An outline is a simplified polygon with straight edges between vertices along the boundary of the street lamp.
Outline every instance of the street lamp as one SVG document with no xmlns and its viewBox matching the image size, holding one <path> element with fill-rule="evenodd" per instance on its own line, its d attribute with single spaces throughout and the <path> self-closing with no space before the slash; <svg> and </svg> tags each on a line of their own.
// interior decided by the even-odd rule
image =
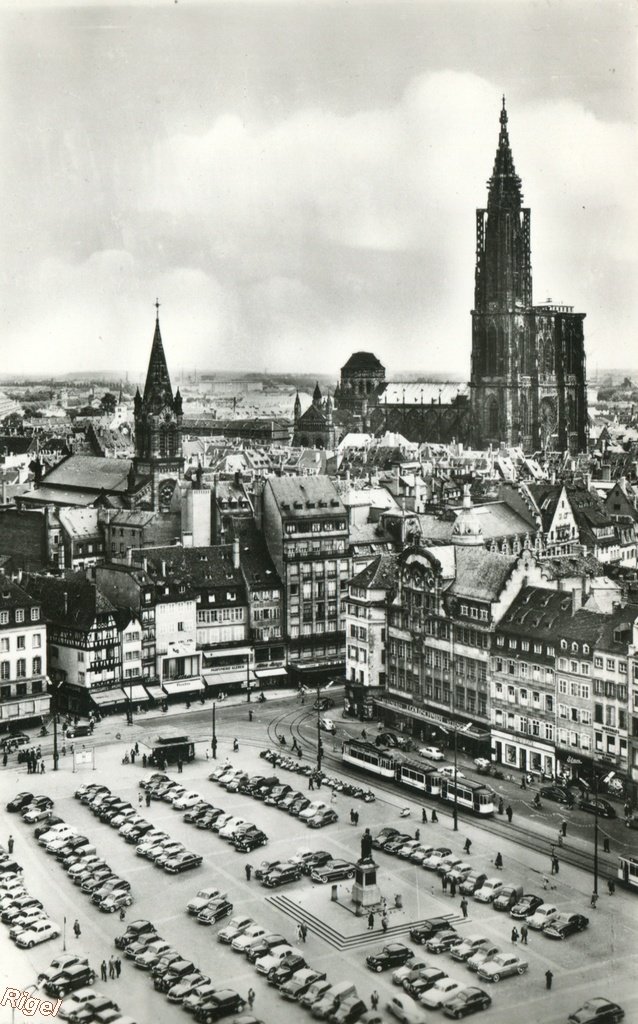
<svg viewBox="0 0 638 1024">
<path fill-rule="evenodd" d="M 317 762 L 317 772 L 321 770 L 323 747 L 321 736 L 321 722 L 320 718 L 321 712 L 321 685 L 319 681 L 317 684 Z"/>
<path fill-rule="evenodd" d="M 594 767 L 594 794 L 595 798 L 594 821 L 594 849 L 593 872 L 594 876 L 593 891 L 595 895 L 598 895 L 598 776 Z"/>
<path fill-rule="evenodd" d="M 250 654 L 246 654 L 246 677 L 247 697 L 247 701 L 249 704 L 251 700 L 250 671 Z"/>
<path fill-rule="evenodd" d="M 53 768 L 55 772 L 59 769 L 58 739 L 57 731 L 58 723 L 58 691 L 63 682 L 62 678 L 56 682 L 49 678 L 49 685 L 50 693 L 52 698 L 53 712 Z"/>
<path fill-rule="evenodd" d="M 212 711 L 212 733 L 211 744 L 212 758 L 216 759 L 217 746 L 216 729 L 216 704 L 213 700 Z"/>
</svg>

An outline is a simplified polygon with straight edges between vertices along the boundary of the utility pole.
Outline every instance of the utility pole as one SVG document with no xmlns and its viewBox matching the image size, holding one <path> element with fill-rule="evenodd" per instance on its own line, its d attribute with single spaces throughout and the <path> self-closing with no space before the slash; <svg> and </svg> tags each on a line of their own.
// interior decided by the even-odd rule
<svg viewBox="0 0 638 1024">
<path fill-rule="evenodd" d="M 217 703 L 213 702 L 212 709 L 212 737 L 211 742 L 212 758 L 216 759 L 217 748 L 216 727 L 216 704 Z"/>
<path fill-rule="evenodd" d="M 321 714 L 321 685 L 319 682 L 317 685 L 317 771 L 321 771 L 323 744 L 322 746 L 321 731 L 321 722 L 320 718 Z"/>
<path fill-rule="evenodd" d="M 595 801 L 594 824 L 594 850 L 593 871 L 594 875 L 593 890 L 594 894 L 598 895 L 598 812 L 598 776 L 594 766 L 594 787 Z"/>
</svg>

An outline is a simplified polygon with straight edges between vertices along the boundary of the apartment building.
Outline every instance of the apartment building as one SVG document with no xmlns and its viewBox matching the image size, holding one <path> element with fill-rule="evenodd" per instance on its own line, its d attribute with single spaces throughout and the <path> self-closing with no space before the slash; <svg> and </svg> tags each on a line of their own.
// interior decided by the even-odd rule
<svg viewBox="0 0 638 1024">
<path fill-rule="evenodd" d="M 0 581 L 0 734 L 19 731 L 34 724 L 50 712 L 50 696 L 47 689 L 47 630 L 39 601 L 33 599 L 24 588 L 3 577 Z"/>
</svg>

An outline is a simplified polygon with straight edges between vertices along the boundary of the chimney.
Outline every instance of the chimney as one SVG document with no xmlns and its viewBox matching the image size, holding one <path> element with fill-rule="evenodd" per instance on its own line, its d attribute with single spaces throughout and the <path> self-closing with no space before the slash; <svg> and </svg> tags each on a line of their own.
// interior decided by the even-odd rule
<svg viewBox="0 0 638 1024">
<path fill-rule="evenodd" d="M 127 547 L 126 558 L 126 564 L 131 567 L 133 560 L 133 550 L 130 546 L 128 549 Z"/>
<path fill-rule="evenodd" d="M 167 564 L 165 559 L 161 559 L 161 574 L 163 578 L 166 578 L 167 572 Z"/>
<path fill-rule="evenodd" d="M 235 537 L 233 541 L 233 569 L 238 570 L 240 566 L 240 549 L 239 538 Z"/>
<path fill-rule="evenodd" d="M 574 615 L 582 606 L 583 593 L 581 588 L 576 588 L 572 590 L 572 615 Z"/>
</svg>

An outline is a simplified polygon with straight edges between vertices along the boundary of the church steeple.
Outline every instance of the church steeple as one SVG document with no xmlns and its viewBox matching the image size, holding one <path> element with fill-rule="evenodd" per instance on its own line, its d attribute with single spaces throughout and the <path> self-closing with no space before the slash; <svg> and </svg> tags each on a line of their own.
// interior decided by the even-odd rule
<svg viewBox="0 0 638 1024">
<path fill-rule="evenodd" d="M 320 408 L 322 401 L 322 396 L 318 381 L 317 381 L 313 392 L 312 403 L 315 407 Z"/>
<path fill-rule="evenodd" d="M 297 390 L 294 406 L 294 413 L 293 411 L 294 424 L 296 425 L 301 416 L 301 405 L 300 396 Z"/>
<path fill-rule="evenodd" d="M 156 322 L 143 397 L 144 404 L 150 409 L 158 409 L 173 403 L 173 394 L 161 334 L 159 320 L 159 303 L 156 299 Z"/>
<path fill-rule="evenodd" d="M 492 175 L 488 182 L 488 209 L 498 206 L 518 209 L 522 203 L 521 181 L 516 173 L 510 145 L 508 130 L 508 116 L 503 95 L 500 116 L 500 127 L 498 143 Z"/>
</svg>

